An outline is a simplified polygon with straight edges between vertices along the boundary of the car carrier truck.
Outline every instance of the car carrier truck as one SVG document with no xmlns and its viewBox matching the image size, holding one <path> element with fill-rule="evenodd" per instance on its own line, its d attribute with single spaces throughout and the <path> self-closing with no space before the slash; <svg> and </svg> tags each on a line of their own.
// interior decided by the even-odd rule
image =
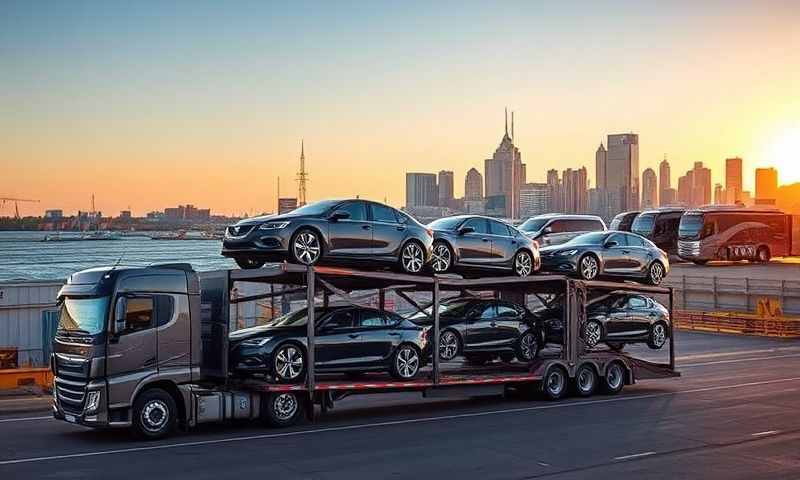
<svg viewBox="0 0 800 480">
<path fill-rule="evenodd" d="M 262 420 L 273 426 L 290 426 L 305 416 L 311 419 L 333 407 L 335 401 L 353 394 L 410 391 L 426 396 L 502 394 L 508 390 L 537 391 L 551 399 L 559 399 L 571 389 L 584 397 L 602 389 L 611 395 L 640 379 L 675 376 L 673 335 L 669 334 L 669 362 L 646 361 L 618 351 L 586 349 L 579 333 L 586 314 L 587 296 L 615 290 L 629 290 L 668 297 L 672 312 L 671 289 L 607 282 L 585 282 L 557 275 L 471 279 L 363 271 L 325 267 L 307 267 L 283 263 L 257 269 L 196 272 L 188 264 L 94 268 L 72 274 L 57 296 L 61 309 L 59 329 L 53 343 L 51 366 L 54 373 L 54 418 L 93 428 L 127 427 L 143 438 L 161 438 L 177 428 L 188 429 L 204 423 L 238 420 Z M 439 304 L 442 294 L 491 290 L 499 297 L 523 299 L 528 295 L 560 295 L 564 302 L 564 341 L 555 354 L 543 354 L 529 363 L 500 362 L 478 367 L 443 367 L 438 355 L 432 355 L 431 365 L 412 381 L 398 381 L 387 375 L 375 374 L 358 381 L 314 374 L 315 309 L 308 308 L 307 337 L 303 346 L 308 359 L 305 376 L 297 384 L 277 383 L 266 377 L 240 378 L 230 373 L 228 363 L 231 304 L 295 292 L 305 293 L 306 304 L 327 304 L 332 297 L 348 303 L 354 292 L 375 291 L 383 309 L 386 292 L 393 291 L 415 305 L 409 294 L 424 294 L 431 297 L 432 338 L 439 339 Z M 240 281 L 283 286 L 279 292 L 243 298 L 232 292 Z"/>
</svg>

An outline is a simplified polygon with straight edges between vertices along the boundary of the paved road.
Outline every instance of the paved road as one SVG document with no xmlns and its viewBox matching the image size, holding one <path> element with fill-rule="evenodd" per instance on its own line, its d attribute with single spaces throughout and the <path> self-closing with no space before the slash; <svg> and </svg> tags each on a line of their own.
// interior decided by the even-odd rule
<svg viewBox="0 0 800 480">
<path fill-rule="evenodd" d="M 0 478 L 170 478 L 215 479 L 224 478 L 375 478 L 514 479 L 542 477 L 560 479 L 638 478 L 767 479 L 800 477 L 800 414 L 800 342 L 691 333 L 680 333 L 677 342 L 682 378 L 644 382 L 626 388 L 623 394 L 553 402 L 495 398 L 424 401 L 411 394 L 348 398 L 319 422 L 285 430 L 272 430 L 250 425 L 207 427 L 160 442 L 136 443 L 123 432 L 94 432 L 39 416 L 0 418 Z"/>
</svg>

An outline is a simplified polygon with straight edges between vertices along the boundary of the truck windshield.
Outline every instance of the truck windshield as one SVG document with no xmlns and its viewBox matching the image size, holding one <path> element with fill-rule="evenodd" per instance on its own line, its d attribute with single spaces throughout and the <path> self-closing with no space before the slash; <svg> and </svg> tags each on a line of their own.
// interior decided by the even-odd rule
<svg viewBox="0 0 800 480">
<path fill-rule="evenodd" d="M 61 305 L 58 330 L 88 335 L 95 335 L 103 331 L 105 327 L 109 302 L 109 297 L 98 297 L 94 298 L 65 298 Z"/>
<path fill-rule="evenodd" d="M 633 222 L 631 229 L 632 232 L 646 237 L 652 234 L 655 225 L 656 215 L 654 214 L 639 214 Z"/>
<path fill-rule="evenodd" d="M 529 232 L 537 232 L 542 229 L 542 228 L 546 223 L 548 219 L 539 219 L 535 218 L 530 218 L 523 223 L 518 227 L 520 231 Z"/>
<path fill-rule="evenodd" d="M 703 215 L 682 215 L 679 225 L 679 238 L 689 240 L 699 240 L 704 224 L 704 219 Z"/>
</svg>

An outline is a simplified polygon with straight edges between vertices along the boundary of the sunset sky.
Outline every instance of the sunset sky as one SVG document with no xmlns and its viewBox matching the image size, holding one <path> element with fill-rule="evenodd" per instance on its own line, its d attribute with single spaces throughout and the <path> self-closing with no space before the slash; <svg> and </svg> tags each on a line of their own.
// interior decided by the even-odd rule
<svg viewBox="0 0 800 480">
<path fill-rule="evenodd" d="M 464 174 L 471 166 L 482 170 L 503 135 L 503 107 L 516 111 L 516 138 L 531 181 L 544 181 L 546 169 L 586 166 L 594 185 L 594 151 L 607 134 L 633 131 L 640 135 L 640 166 L 656 168 L 665 153 L 672 165 L 674 181 L 697 160 L 713 168 L 713 182 L 724 182 L 723 158 L 740 155 L 745 161 L 745 189 L 752 187 L 755 166 L 776 166 L 782 184 L 800 181 L 800 2 L 729 1 L 535 2 L 129 2 L 0 2 L 0 196 L 39 198 L 41 204 L 20 204 L 21 214 L 40 214 L 46 208 L 89 209 L 91 193 L 106 216 L 131 206 L 135 215 L 185 202 L 211 208 L 214 213 L 235 214 L 275 210 L 276 178 L 280 176 L 283 195 L 295 196 L 300 140 L 305 138 L 310 199 L 359 195 L 401 206 L 404 201 L 404 171 L 454 170 L 457 196 L 462 194 Z M 14 207 L 4 206 L 0 215 L 12 215 Z"/>
</svg>

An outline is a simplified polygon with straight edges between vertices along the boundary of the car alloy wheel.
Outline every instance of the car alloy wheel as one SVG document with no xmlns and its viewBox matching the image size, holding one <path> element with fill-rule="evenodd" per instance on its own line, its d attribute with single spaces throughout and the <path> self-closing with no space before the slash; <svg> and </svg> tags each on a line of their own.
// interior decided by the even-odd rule
<svg viewBox="0 0 800 480">
<path fill-rule="evenodd" d="M 450 267 L 452 260 L 452 255 L 449 247 L 443 243 L 438 243 L 434 245 L 432 253 L 432 268 L 437 273 L 446 273 Z"/>
<path fill-rule="evenodd" d="M 666 328 L 664 324 L 659 322 L 654 324 L 651 329 L 651 347 L 655 349 L 659 349 L 665 345 L 667 337 Z"/>
<path fill-rule="evenodd" d="M 289 344 L 280 348 L 275 355 L 275 359 L 274 363 L 276 375 L 283 381 L 293 381 L 299 378 L 304 368 L 304 357 L 302 352 L 297 346 Z"/>
<path fill-rule="evenodd" d="M 599 322 L 591 320 L 585 323 L 584 330 L 584 339 L 586 346 L 590 347 L 594 347 L 600 342 L 602 335 L 602 328 Z"/>
<path fill-rule="evenodd" d="M 530 275 L 532 271 L 532 266 L 533 264 L 531 256 L 527 251 L 521 251 L 516 254 L 514 264 L 514 270 L 516 275 L 520 277 L 526 277 Z"/>
<path fill-rule="evenodd" d="M 396 356 L 395 365 L 395 369 L 399 377 L 403 379 L 412 379 L 417 375 L 420 365 L 420 357 L 415 348 L 408 345 L 401 346 Z"/>
<path fill-rule="evenodd" d="M 597 260 L 593 255 L 586 255 L 581 259 L 579 267 L 581 276 L 584 280 L 592 280 L 596 278 L 598 273 L 599 268 Z"/>
<path fill-rule="evenodd" d="M 654 285 L 658 285 L 662 282 L 664 275 L 664 268 L 660 262 L 654 262 L 650 268 L 650 282 Z"/>
<path fill-rule="evenodd" d="M 321 242 L 316 234 L 308 230 L 301 230 L 296 236 L 293 243 L 293 251 L 295 259 L 299 262 L 305 265 L 313 265 L 318 261 L 321 255 Z"/>
<path fill-rule="evenodd" d="M 529 361 L 535 358 L 538 352 L 538 345 L 536 337 L 532 332 L 526 332 L 520 339 L 519 343 L 520 355 L 520 360 L 525 361 Z"/>
<path fill-rule="evenodd" d="M 458 338 L 453 331 L 447 330 L 441 334 L 440 339 L 439 351 L 440 353 L 440 359 L 447 361 L 454 359 L 457 356 L 459 344 Z"/>
<path fill-rule="evenodd" d="M 402 251 L 401 260 L 401 264 L 404 271 L 408 273 L 418 273 L 421 271 L 424 264 L 424 254 L 422 248 L 417 243 L 412 241 L 406 244 Z"/>
</svg>

